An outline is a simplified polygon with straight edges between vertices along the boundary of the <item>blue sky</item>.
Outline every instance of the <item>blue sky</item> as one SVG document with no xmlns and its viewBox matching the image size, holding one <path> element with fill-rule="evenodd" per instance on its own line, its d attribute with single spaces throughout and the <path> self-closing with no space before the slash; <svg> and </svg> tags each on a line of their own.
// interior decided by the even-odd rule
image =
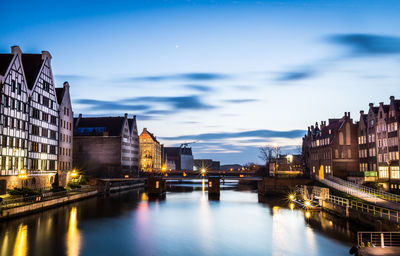
<svg viewBox="0 0 400 256">
<path fill-rule="evenodd" d="M 258 157 L 258 147 L 276 142 L 286 150 L 295 152 L 308 125 L 332 117 L 340 117 L 349 110 L 357 122 L 360 109 L 368 109 L 368 103 L 388 102 L 391 95 L 399 97 L 400 73 L 400 1 L 143 1 L 2 1 L 2 13 L 0 17 L 0 52 L 9 52 L 12 45 L 19 45 L 24 52 L 50 51 L 53 56 L 53 70 L 58 87 L 66 80 L 70 82 L 75 114 L 94 115 L 121 115 L 126 112 L 137 115 L 139 129 L 146 127 L 166 145 L 176 145 L 186 141 L 198 141 L 192 146 L 196 158 L 208 157 L 228 163 L 262 162 Z"/>
</svg>

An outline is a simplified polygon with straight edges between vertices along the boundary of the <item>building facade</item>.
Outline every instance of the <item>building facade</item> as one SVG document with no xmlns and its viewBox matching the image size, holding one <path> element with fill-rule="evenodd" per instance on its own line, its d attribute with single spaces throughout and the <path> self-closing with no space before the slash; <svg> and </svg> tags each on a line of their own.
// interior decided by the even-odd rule
<svg viewBox="0 0 400 256">
<path fill-rule="evenodd" d="M 24 54 L 18 46 L 12 46 L 10 54 L 0 54 L 0 76 L 1 92 L 0 145 L 1 163 L 0 172 L 0 193 L 3 193 L 5 188 L 19 187 L 23 185 L 35 188 L 43 188 L 50 187 L 57 171 L 58 147 L 58 136 L 59 106 L 57 101 L 51 63 L 52 57 L 49 52 L 43 50 L 41 54 Z M 28 173 L 28 178 L 21 180 L 17 176 L 22 172 Z"/>
<path fill-rule="evenodd" d="M 182 147 L 164 147 L 164 151 L 166 162 L 166 166 L 168 170 L 190 171 L 194 170 L 193 169 L 193 157 L 191 148 L 184 146 L 180 146 Z"/>
<path fill-rule="evenodd" d="M 147 130 L 145 127 L 139 137 L 140 147 L 140 170 L 146 172 L 157 172 L 161 170 L 162 166 L 162 147 L 154 135 Z"/>
<path fill-rule="evenodd" d="M 63 88 L 56 88 L 57 99 L 59 106 L 59 118 L 58 155 L 58 165 L 59 181 L 61 186 L 65 186 L 70 178 L 70 174 L 73 168 L 73 124 L 74 120 L 72 107 L 69 90 L 70 88 L 68 81 L 63 84 Z"/>
<path fill-rule="evenodd" d="M 397 193 L 400 193 L 399 147 L 399 135 L 398 131 L 400 111 L 400 101 L 391 96 L 389 106 L 381 102 L 378 106 L 374 106 L 371 102 L 369 105 L 369 110 L 366 116 L 362 110 L 360 113 L 360 122 L 358 136 L 360 163 L 360 171 L 365 173 L 365 181 L 372 181 L 377 182 L 378 187 Z"/>
<path fill-rule="evenodd" d="M 123 177 L 126 175 L 131 176 L 135 175 L 138 168 L 137 161 L 138 144 L 136 138 L 135 129 L 131 129 L 130 125 L 136 127 L 136 117 L 129 119 L 127 114 L 122 117 L 99 117 L 83 118 L 81 113 L 78 118 L 74 118 L 73 160 L 73 164 L 78 170 L 86 172 L 89 176 L 99 178 L 110 178 Z"/>
<path fill-rule="evenodd" d="M 311 176 L 317 176 L 323 179 L 325 176 L 330 175 L 342 178 L 346 178 L 351 173 L 358 172 L 358 154 L 357 131 L 357 124 L 354 124 L 349 112 L 345 112 L 345 115 L 339 119 L 329 119 L 328 124 L 324 121 L 322 121 L 319 127 L 317 122 L 314 128 L 314 126 L 309 127 L 307 133 L 303 139 L 303 144 L 307 142 L 307 145 L 303 145 L 303 148 L 309 148 L 309 153 L 308 158 L 306 161 Z"/>
</svg>

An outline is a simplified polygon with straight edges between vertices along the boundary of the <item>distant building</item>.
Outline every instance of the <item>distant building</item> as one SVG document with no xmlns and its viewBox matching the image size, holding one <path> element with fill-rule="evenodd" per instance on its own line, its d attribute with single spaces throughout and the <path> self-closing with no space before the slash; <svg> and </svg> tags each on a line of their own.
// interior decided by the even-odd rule
<svg viewBox="0 0 400 256">
<path fill-rule="evenodd" d="M 182 146 L 180 147 L 164 147 L 164 152 L 166 160 L 166 165 L 168 170 L 173 170 L 192 171 L 193 169 L 193 157 L 191 148 Z"/>
<path fill-rule="evenodd" d="M 58 144 L 58 166 L 59 180 L 60 186 L 65 186 L 68 181 L 70 172 L 73 168 L 73 124 L 74 122 L 73 113 L 69 90 L 70 87 L 68 82 L 63 83 L 63 88 L 56 88 L 57 99 L 59 106 L 59 129 Z"/>
<path fill-rule="evenodd" d="M 156 172 L 161 170 L 162 166 L 162 147 L 154 135 L 147 130 L 145 127 L 139 137 L 140 147 L 140 170 L 147 172 Z"/>
<path fill-rule="evenodd" d="M 279 157 L 269 162 L 269 166 L 270 176 L 273 176 L 274 172 L 276 174 L 302 174 L 303 172 L 303 160 L 302 155 L 290 154 L 286 154 L 288 155 L 279 155 Z"/>
<path fill-rule="evenodd" d="M 211 159 L 195 159 L 194 161 L 194 165 L 193 170 L 196 171 L 200 171 L 201 169 L 210 170 L 220 170 L 220 162 L 218 161 L 214 161 Z"/>
<path fill-rule="evenodd" d="M 308 127 L 308 131 L 303 140 L 303 149 L 309 150 L 303 153 L 307 156 L 306 162 L 310 171 L 312 176 L 318 176 L 323 179 L 326 175 L 331 175 L 346 179 L 348 174 L 353 172 L 358 172 L 358 154 L 357 131 L 357 124 L 354 124 L 349 112 L 345 112 L 345 115 L 339 119 L 329 119 L 328 124 L 322 120 L 320 128 L 316 122 L 315 126 Z"/>
<path fill-rule="evenodd" d="M 124 175 L 134 175 L 138 169 L 139 145 L 136 122 L 136 116 L 129 120 L 127 113 L 122 117 L 97 117 L 83 118 L 80 113 L 79 117 L 74 119 L 74 136 L 73 143 L 74 147 L 73 156 L 74 166 L 81 170 L 85 170 L 90 175 L 94 177 L 104 178 L 119 177 L 124 177 Z"/>
<path fill-rule="evenodd" d="M 242 170 L 243 166 L 238 164 L 228 164 L 226 165 L 222 165 L 220 166 L 220 170 L 225 171 L 229 171 L 231 170 L 234 171 L 232 170 L 237 171 Z"/>
</svg>

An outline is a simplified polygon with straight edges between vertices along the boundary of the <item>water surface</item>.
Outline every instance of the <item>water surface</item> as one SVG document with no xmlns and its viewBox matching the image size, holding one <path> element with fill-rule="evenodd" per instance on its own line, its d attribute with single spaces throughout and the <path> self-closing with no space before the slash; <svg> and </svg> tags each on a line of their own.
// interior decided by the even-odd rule
<svg viewBox="0 0 400 256">
<path fill-rule="evenodd" d="M 290 205 L 284 198 L 269 198 L 260 204 L 257 193 L 233 189 L 221 191 L 220 201 L 208 201 L 207 191 L 201 190 L 201 183 L 193 186 L 184 185 L 183 192 L 168 192 L 165 200 L 149 201 L 146 193 L 141 190 L 135 190 L 86 200 L 6 222 L 0 223 L 0 255 L 166 255 L 321 255 L 349 255 L 348 250 L 355 242 L 355 233 L 359 228 L 325 213 L 315 213 L 307 214 L 301 209 L 291 209 Z M 225 188 L 233 187 L 228 184 Z"/>
</svg>

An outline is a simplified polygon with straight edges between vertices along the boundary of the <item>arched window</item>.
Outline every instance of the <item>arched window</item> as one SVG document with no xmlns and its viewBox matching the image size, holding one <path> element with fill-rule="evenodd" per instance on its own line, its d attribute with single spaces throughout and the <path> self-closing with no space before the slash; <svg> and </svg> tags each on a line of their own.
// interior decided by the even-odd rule
<svg viewBox="0 0 400 256">
<path fill-rule="evenodd" d="M 344 137 L 343 132 L 340 132 L 339 135 L 339 145 L 344 145 Z"/>
<path fill-rule="evenodd" d="M 346 145 L 350 145 L 351 143 L 351 132 L 350 123 L 346 123 Z"/>
</svg>

